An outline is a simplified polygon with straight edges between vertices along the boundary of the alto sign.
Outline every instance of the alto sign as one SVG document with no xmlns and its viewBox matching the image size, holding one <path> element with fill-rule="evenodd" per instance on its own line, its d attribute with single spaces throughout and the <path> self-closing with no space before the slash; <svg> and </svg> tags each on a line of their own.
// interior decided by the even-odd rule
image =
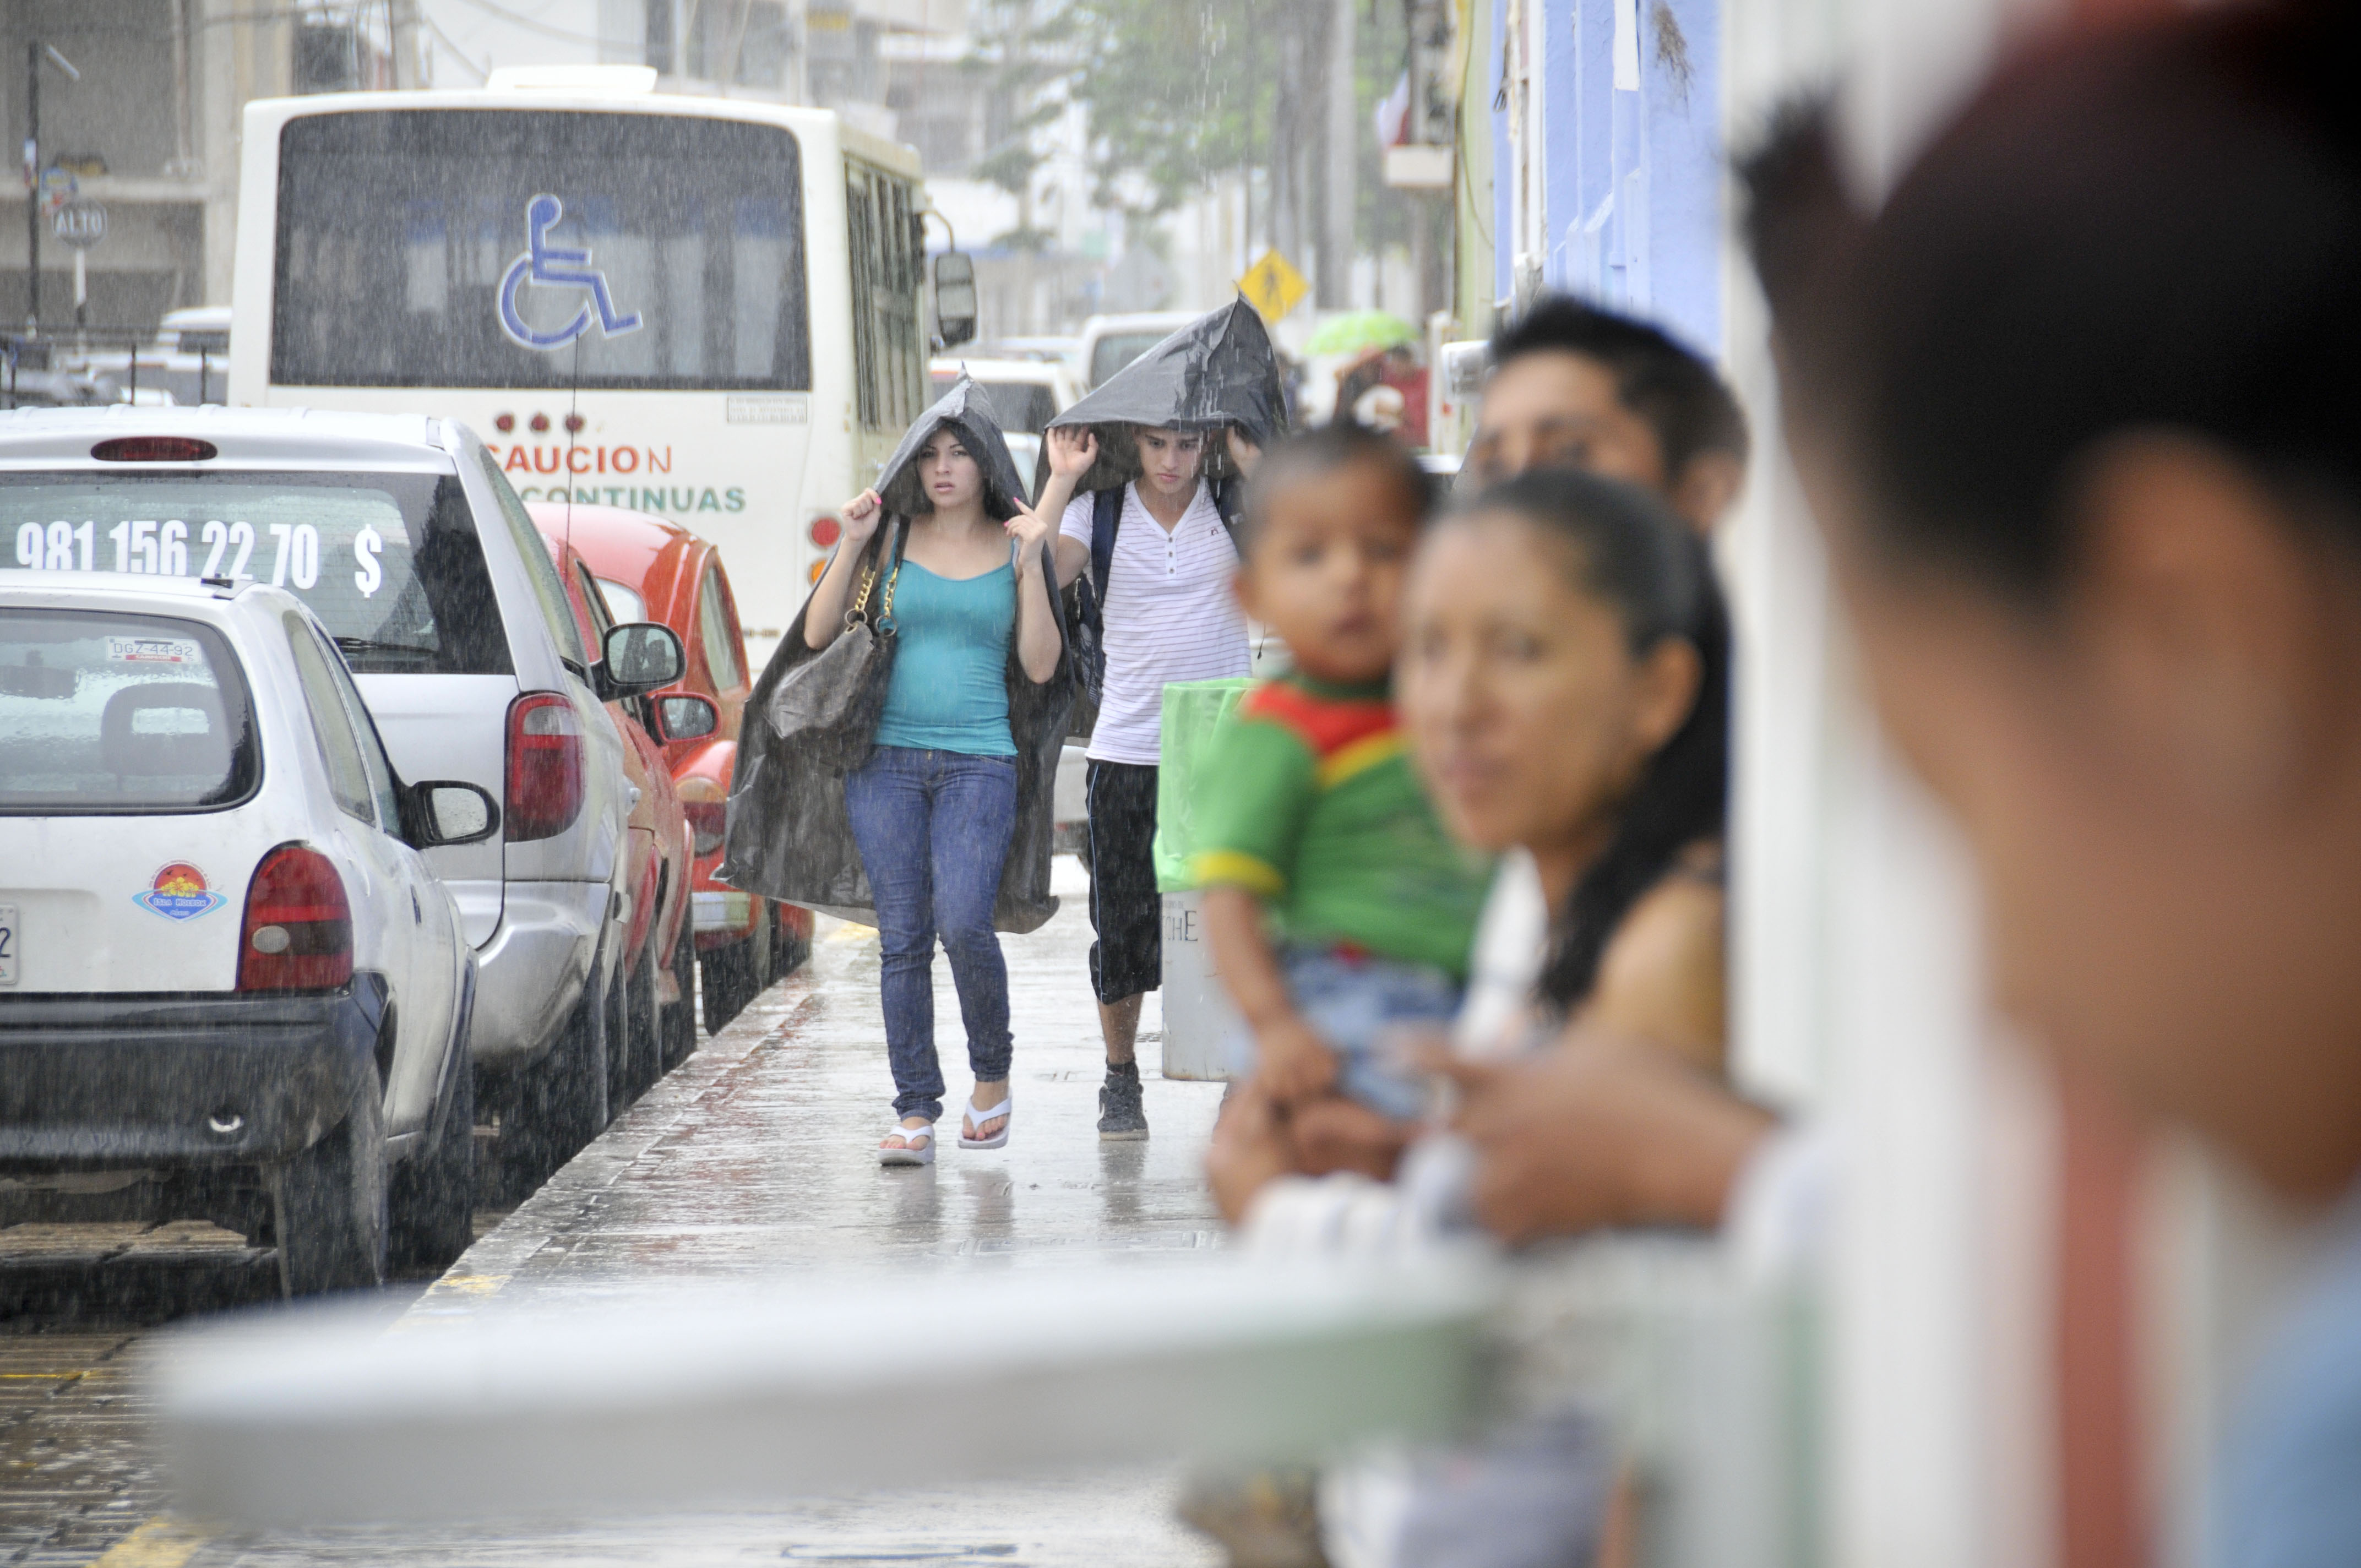
<svg viewBox="0 0 2361 1568">
<path fill-rule="evenodd" d="M 78 249 L 95 247 L 106 236 L 108 220 L 105 208 L 95 202 L 72 200 L 59 208 L 52 216 L 51 225 L 55 237 L 66 246 Z"/>
</svg>

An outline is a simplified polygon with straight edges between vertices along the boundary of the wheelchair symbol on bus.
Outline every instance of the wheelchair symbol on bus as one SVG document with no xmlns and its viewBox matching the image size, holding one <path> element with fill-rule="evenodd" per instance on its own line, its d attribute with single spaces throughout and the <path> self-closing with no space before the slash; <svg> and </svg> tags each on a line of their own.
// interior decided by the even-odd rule
<svg viewBox="0 0 2361 1568">
<path fill-rule="evenodd" d="M 503 276 L 499 293 L 499 316 L 503 332 L 521 345 L 540 350 L 556 349 L 581 337 L 596 320 L 605 336 L 618 336 L 639 329 L 643 323 L 640 313 L 618 314 L 604 273 L 589 267 L 590 249 L 556 247 L 549 243 L 549 231 L 562 219 L 564 208 L 558 197 L 544 193 L 534 196 L 527 205 L 528 249 L 514 259 Z M 550 332 L 536 331 L 524 321 L 517 309 L 518 290 L 528 281 L 534 286 L 588 289 L 591 298 L 565 326 Z"/>
</svg>

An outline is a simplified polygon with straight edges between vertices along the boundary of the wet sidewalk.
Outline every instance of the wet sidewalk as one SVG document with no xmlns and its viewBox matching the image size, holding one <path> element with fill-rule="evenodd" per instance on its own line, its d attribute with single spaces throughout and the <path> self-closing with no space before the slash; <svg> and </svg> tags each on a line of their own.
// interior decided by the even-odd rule
<svg viewBox="0 0 2361 1568">
<path fill-rule="evenodd" d="M 932 1261 L 952 1290 L 961 1271 L 1094 1250 L 1133 1253 L 1216 1246 L 1221 1234 L 1200 1174 L 1220 1086 L 1159 1080 L 1155 1040 L 1141 1047 L 1151 1139 L 1103 1145 L 1094 1132 L 1103 1054 L 1087 976 L 1086 880 L 1075 861 L 1060 859 L 1056 883 L 1064 908 L 1041 932 L 1006 939 L 1016 1036 L 1013 1139 L 1001 1151 L 960 1150 L 952 1109 L 936 1167 L 883 1170 L 873 1151 L 891 1119 L 873 931 L 825 925 L 808 968 L 772 989 L 477 1245 L 411 1309 L 414 1318 L 467 1314 L 489 1300 L 577 1300 L 654 1278 L 720 1277 L 886 1262 Z M 1218 1554 L 1171 1519 L 1172 1475 L 1132 1473 L 785 1504 L 774 1512 L 601 1523 L 247 1539 L 192 1539 L 160 1524 L 116 1549 L 123 1561 L 216 1568 L 309 1563 L 715 1563 L 745 1561 L 1172 1568 L 1217 1563 Z M 961 1040 L 946 963 L 937 962 L 939 1039 Z M 963 1102 L 970 1085 L 961 1046 L 946 1052 L 947 1104 Z M 1152 997 L 1142 1030 L 1159 1027 Z"/>
</svg>

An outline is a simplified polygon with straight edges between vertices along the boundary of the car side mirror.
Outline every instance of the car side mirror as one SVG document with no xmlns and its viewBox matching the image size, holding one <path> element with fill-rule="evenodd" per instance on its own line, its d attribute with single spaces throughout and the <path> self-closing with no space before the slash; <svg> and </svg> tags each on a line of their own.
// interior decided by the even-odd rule
<svg viewBox="0 0 2361 1568">
<path fill-rule="evenodd" d="M 948 251 L 934 258 L 933 278 L 937 327 L 935 337 L 938 350 L 954 347 L 972 340 L 976 335 L 979 313 L 973 261 L 964 252 Z"/>
<path fill-rule="evenodd" d="M 604 638 L 602 661 L 593 677 L 601 701 L 647 692 L 679 680 L 686 669 L 685 655 L 678 637 L 668 628 L 653 622 L 633 622 L 614 626 Z"/>
<path fill-rule="evenodd" d="M 719 728 L 719 717 L 716 705 L 708 698 L 692 695 L 671 695 L 656 699 L 653 715 L 658 740 L 665 742 L 693 740 L 713 734 Z"/>
<path fill-rule="evenodd" d="M 418 850 L 476 843 L 489 839 L 500 829 L 500 807 L 489 792 L 475 784 L 460 781 L 429 781 L 408 786 L 409 841 Z"/>
</svg>

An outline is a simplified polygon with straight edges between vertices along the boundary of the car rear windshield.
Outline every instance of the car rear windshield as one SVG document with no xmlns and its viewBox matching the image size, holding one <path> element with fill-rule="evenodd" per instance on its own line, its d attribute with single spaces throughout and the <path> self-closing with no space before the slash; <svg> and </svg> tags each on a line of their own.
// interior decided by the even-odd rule
<svg viewBox="0 0 2361 1568">
<path fill-rule="evenodd" d="M 1093 387 L 1104 384 L 1107 379 L 1163 341 L 1170 331 L 1146 331 L 1109 334 L 1098 340 L 1093 348 L 1090 371 Z"/>
<path fill-rule="evenodd" d="M 287 588 L 303 599 L 334 635 L 356 674 L 510 674 L 512 670 L 505 632 L 469 507 L 456 477 L 424 473 L 274 473 L 227 470 L 199 473 L 78 472 L 0 475 L 0 574 L 108 571 L 262 581 Z"/>
<path fill-rule="evenodd" d="M 253 795 L 261 771 L 246 682 L 235 657 L 213 628 L 178 619 L 99 612 L 37 610 L 0 606 L 0 815 L 49 816 L 204 811 L 236 805 Z"/>
</svg>

